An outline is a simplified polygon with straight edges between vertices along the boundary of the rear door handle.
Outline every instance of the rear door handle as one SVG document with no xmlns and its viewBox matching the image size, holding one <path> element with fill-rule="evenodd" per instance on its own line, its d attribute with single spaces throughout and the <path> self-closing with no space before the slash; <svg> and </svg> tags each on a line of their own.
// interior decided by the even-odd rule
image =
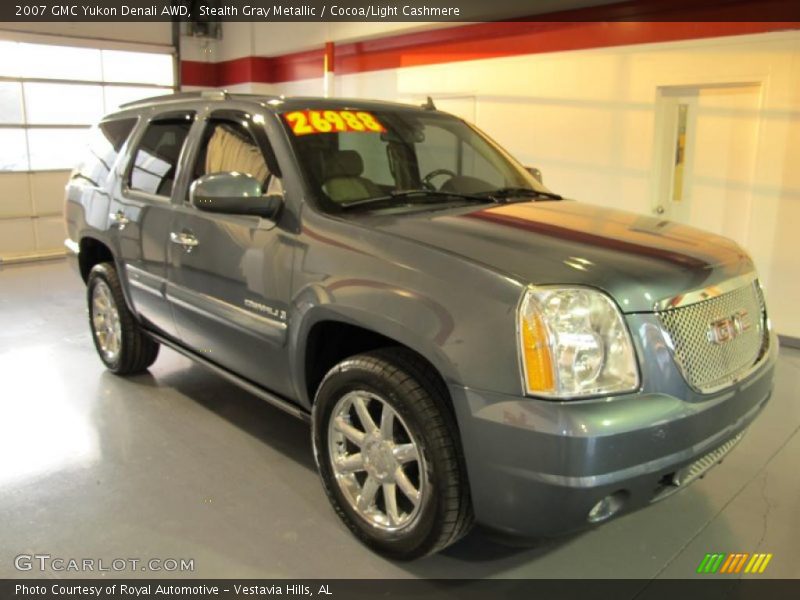
<svg viewBox="0 0 800 600">
<path fill-rule="evenodd" d="M 125 228 L 125 226 L 129 224 L 130 220 L 121 209 L 117 211 L 113 213 L 109 213 L 109 219 L 112 226 L 116 226 L 121 230 Z"/>
<path fill-rule="evenodd" d="M 195 236 L 190 232 L 185 231 L 180 233 L 172 232 L 170 234 L 170 241 L 175 244 L 182 246 L 187 253 L 191 252 L 193 248 L 198 247 L 199 242 Z"/>
</svg>

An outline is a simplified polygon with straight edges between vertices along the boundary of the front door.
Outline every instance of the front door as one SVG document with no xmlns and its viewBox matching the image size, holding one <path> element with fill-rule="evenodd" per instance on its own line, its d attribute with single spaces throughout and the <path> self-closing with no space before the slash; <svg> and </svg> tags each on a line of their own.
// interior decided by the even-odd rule
<svg viewBox="0 0 800 600">
<path fill-rule="evenodd" d="M 721 85 L 663 88 L 658 98 L 658 128 L 660 165 L 657 171 L 658 179 L 653 208 L 656 214 L 734 239 L 746 246 L 757 147 L 760 86 L 756 84 Z"/>
<path fill-rule="evenodd" d="M 287 316 L 290 287 L 292 248 L 289 237 L 276 222 L 256 216 L 229 215 L 198 210 L 190 202 L 188 193 L 182 198 L 176 198 L 175 213 L 170 232 L 167 297 L 172 305 L 179 336 L 185 345 L 203 357 L 245 378 L 280 394 L 289 394 L 291 389 L 285 345 L 287 340 Z M 266 140 L 262 126 L 253 123 L 247 115 L 226 110 L 212 113 L 196 124 L 203 131 L 190 163 L 193 169 L 192 180 L 205 174 L 234 171 L 251 175 L 263 181 L 263 191 L 280 192 L 281 180 L 268 166 Z"/>
</svg>

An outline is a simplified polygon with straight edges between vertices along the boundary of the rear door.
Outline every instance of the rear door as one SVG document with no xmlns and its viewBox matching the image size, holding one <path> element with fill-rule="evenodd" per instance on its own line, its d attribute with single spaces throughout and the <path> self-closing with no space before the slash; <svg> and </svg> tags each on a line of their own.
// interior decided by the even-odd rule
<svg viewBox="0 0 800 600">
<path fill-rule="evenodd" d="M 65 210 L 65 215 L 71 239 L 76 242 L 84 232 L 78 230 L 84 220 L 93 236 L 104 231 L 108 236 L 107 242 L 117 249 L 116 238 L 117 231 L 116 214 L 110 210 L 117 205 L 112 201 L 113 191 L 119 187 L 119 178 L 115 167 L 118 160 L 125 161 L 119 157 L 138 120 L 136 116 L 127 117 L 108 119 L 100 123 L 90 131 L 88 147 L 79 167 L 73 171 L 66 189 L 67 203 Z"/>
<path fill-rule="evenodd" d="M 278 393 L 290 394 L 291 386 L 288 376 L 288 359 L 285 351 L 292 254 L 291 235 L 273 221 L 259 217 L 202 212 L 189 203 L 188 184 L 181 203 L 176 195 L 175 217 L 170 230 L 169 261 L 167 296 L 173 308 L 179 336 L 183 344 L 205 358 Z M 235 171 L 256 177 L 263 182 L 263 192 L 281 192 L 282 185 L 275 160 L 262 125 L 255 123 L 247 113 L 225 109 L 211 112 L 195 125 L 203 131 L 187 162 L 193 170 L 187 181 L 210 173 Z"/>
<path fill-rule="evenodd" d="M 119 251 L 122 257 L 131 300 L 137 313 L 154 328 L 175 339 L 177 334 L 171 308 L 166 299 L 167 263 L 167 248 L 173 213 L 171 199 L 175 182 L 179 178 L 180 160 L 195 116 L 193 112 L 184 111 L 157 116 L 146 123 L 133 143 L 127 167 L 122 174 L 121 192 L 110 213 L 111 222 L 119 231 Z"/>
</svg>

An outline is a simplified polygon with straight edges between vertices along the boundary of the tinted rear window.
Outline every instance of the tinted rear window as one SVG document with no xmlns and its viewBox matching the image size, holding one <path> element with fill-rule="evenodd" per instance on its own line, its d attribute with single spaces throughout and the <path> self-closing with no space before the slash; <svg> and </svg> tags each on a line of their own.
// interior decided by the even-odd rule
<svg viewBox="0 0 800 600">
<path fill-rule="evenodd" d="M 127 118 L 106 121 L 99 124 L 90 131 L 89 137 L 88 152 L 74 176 L 83 178 L 93 185 L 98 186 L 103 185 L 111 171 L 121 149 L 127 140 L 136 123 L 137 118 Z"/>
<path fill-rule="evenodd" d="M 169 197 L 172 192 L 180 154 L 192 124 L 191 120 L 185 119 L 171 119 L 150 123 L 140 141 L 135 153 L 133 165 L 131 169 L 129 183 L 131 189 L 142 191 L 150 194 Z"/>
</svg>

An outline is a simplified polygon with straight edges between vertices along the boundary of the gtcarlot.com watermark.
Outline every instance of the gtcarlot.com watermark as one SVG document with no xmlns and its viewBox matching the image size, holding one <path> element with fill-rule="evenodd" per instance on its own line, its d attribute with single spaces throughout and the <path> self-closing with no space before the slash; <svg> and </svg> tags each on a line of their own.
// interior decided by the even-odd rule
<svg viewBox="0 0 800 600">
<path fill-rule="evenodd" d="M 15 557 L 14 562 L 15 567 L 18 571 L 31 572 L 50 572 L 54 573 L 67 572 L 92 573 L 115 572 L 167 572 L 173 573 L 195 572 L 194 559 L 174 558 L 115 558 L 111 559 L 97 558 L 74 558 L 54 557 L 48 554 L 20 554 Z"/>
</svg>

